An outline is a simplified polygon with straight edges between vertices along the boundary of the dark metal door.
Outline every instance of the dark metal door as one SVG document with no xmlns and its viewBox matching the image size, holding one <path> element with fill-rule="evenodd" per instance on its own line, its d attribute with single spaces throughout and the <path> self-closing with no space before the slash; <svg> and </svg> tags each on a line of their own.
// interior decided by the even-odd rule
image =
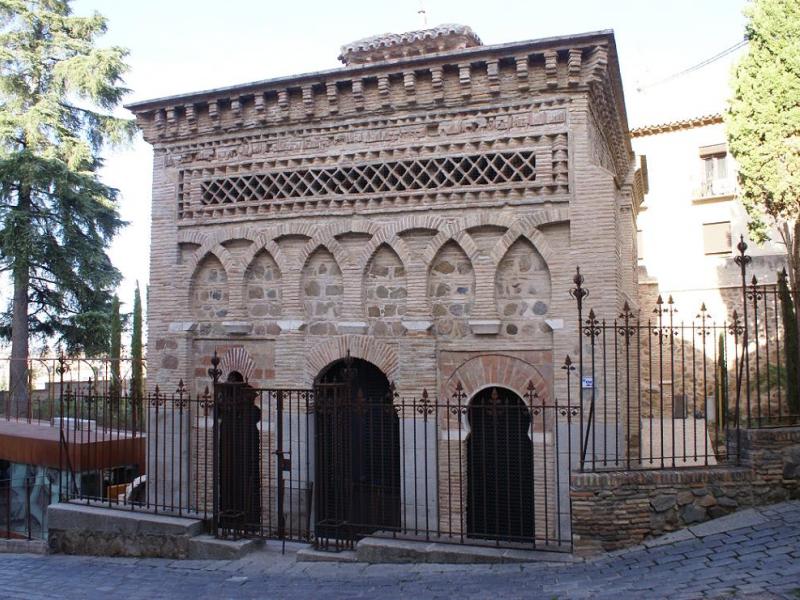
<svg viewBox="0 0 800 600">
<path fill-rule="evenodd" d="M 349 483 L 352 479 L 352 438 L 349 423 L 349 407 L 350 385 L 346 383 L 318 384 L 315 389 L 315 455 L 316 473 L 314 490 L 315 494 L 316 521 L 315 534 L 318 547 L 336 549 L 340 549 L 352 546 L 354 538 L 349 526 L 349 500 L 348 493 Z"/>
<path fill-rule="evenodd" d="M 259 462 L 260 458 L 260 439 L 258 424 L 261 418 L 260 409 L 254 402 L 257 393 L 246 383 L 216 383 L 215 390 L 216 397 L 214 427 L 216 468 L 214 494 L 216 509 L 218 534 L 224 536 L 239 536 L 259 533 L 261 529 L 261 488 Z"/>
<path fill-rule="evenodd" d="M 398 416 L 394 408 L 388 382 L 375 366 L 357 359 L 343 361 L 340 369 L 329 372 L 331 382 L 322 381 L 315 389 L 316 447 L 316 534 L 318 547 L 331 547 L 338 549 L 351 546 L 353 541 L 378 530 L 396 531 L 400 526 L 400 436 Z"/>
<path fill-rule="evenodd" d="M 534 540 L 534 509 L 533 446 L 528 432 L 531 424 L 530 411 L 516 394 L 501 388 L 489 388 L 478 394 L 472 401 L 468 410 L 468 417 L 471 430 L 467 446 L 467 527 L 469 536 L 489 539 L 528 542 Z"/>
</svg>

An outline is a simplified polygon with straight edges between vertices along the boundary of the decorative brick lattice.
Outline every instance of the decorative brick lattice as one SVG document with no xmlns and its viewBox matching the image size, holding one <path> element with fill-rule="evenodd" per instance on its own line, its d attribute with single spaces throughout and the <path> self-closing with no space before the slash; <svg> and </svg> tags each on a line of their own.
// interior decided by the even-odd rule
<svg viewBox="0 0 800 600">
<path fill-rule="evenodd" d="M 394 193 L 487 186 L 504 186 L 513 187 L 536 180 L 536 162 L 533 150 L 506 152 L 379 162 L 359 165 L 297 169 L 210 179 L 201 183 L 201 202 L 205 205 L 234 204 L 288 199 L 361 194 Z"/>
</svg>

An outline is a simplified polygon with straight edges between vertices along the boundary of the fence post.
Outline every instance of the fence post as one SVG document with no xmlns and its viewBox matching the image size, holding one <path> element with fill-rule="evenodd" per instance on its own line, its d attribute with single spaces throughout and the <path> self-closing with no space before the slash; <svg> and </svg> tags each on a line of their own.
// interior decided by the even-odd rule
<svg viewBox="0 0 800 600">
<path fill-rule="evenodd" d="M 63 490 L 64 460 L 64 443 L 65 438 L 64 433 L 64 397 L 63 393 L 64 379 L 64 374 L 68 368 L 66 359 L 62 353 L 58 359 L 58 363 L 57 372 L 59 376 L 59 468 L 59 503 L 64 500 Z"/>
<path fill-rule="evenodd" d="M 751 257 L 745 254 L 748 246 L 741 234 L 737 248 L 739 255 L 734 257 L 734 261 L 740 268 L 743 309 L 742 360 L 740 364 L 740 371 L 737 377 L 737 406 L 741 392 L 741 387 L 743 379 L 742 374 L 742 369 L 744 373 L 748 425 L 750 417 L 750 397 L 749 374 L 748 325 L 747 294 L 747 288 L 746 275 L 747 265 L 752 261 Z"/>
<path fill-rule="evenodd" d="M 212 394 L 213 402 L 212 443 L 212 511 L 213 533 L 216 538 L 218 535 L 219 500 L 218 479 L 218 416 L 219 407 L 218 396 L 218 388 L 219 378 L 222 373 L 218 367 L 220 363 L 220 359 L 215 348 L 211 361 L 212 367 L 208 369 L 208 374 L 211 378 L 213 383 L 213 390 Z"/>
<path fill-rule="evenodd" d="M 579 354 L 578 365 L 578 373 L 579 425 L 580 431 L 579 439 L 581 444 L 581 467 L 582 469 L 585 458 L 585 447 L 583 447 L 584 424 L 583 409 L 583 401 L 581 388 L 583 376 L 583 337 L 582 332 L 583 322 L 582 315 L 583 299 L 589 295 L 589 290 L 583 287 L 584 278 L 581 274 L 579 265 L 576 268 L 576 274 L 573 279 L 575 287 L 569 290 L 570 295 L 576 300 L 578 316 L 578 346 Z"/>
</svg>

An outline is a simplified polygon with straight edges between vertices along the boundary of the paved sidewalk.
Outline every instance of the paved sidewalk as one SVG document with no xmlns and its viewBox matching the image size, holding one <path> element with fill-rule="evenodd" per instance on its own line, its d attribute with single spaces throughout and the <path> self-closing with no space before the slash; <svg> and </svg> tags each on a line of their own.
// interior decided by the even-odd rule
<svg viewBox="0 0 800 600">
<path fill-rule="evenodd" d="M 0 598 L 51 599 L 185 598 L 189 599 L 260 598 L 305 600 L 311 598 L 409 598 L 416 600 L 429 598 L 488 599 L 522 598 L 563 599 L 582 598 L 615 599 L 688 599 L 699 598 L 800 599 L 800 502 L 788 502 L 751 513 L 749 522 L 763 522 L 718 534 L 711 525 L 685 540 L 636 548 L 573 564 L 475 565 L 377 565 L 295 562 L 292 554 L 280 555 L 278 543 L 238 561 L 174 561 L 158 559 L 119 559 L 64 556 L 4 555 L 0 557 Z M 748 524 L 748 517 L 738 523 Z"/>
</svg>

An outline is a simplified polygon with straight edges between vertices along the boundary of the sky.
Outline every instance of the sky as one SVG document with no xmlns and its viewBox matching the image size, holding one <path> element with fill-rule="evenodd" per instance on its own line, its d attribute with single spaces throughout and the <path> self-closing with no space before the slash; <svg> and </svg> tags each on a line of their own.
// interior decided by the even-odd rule
<svg viewBox="0 0 800 600">
<path fill-rule="evenodd" d="M 98 11 L 109 19 L 109 30 L 99 43 L 128 47 L 130 68 L 125 84 L 131 91 L 125 102 L 183 93 L 275 77 L 338 67 L 339 48 L 347 42 L 382 33 L 422 29 L 421 5 L 425 10 L 428 26 L 449 23 L 469 24 L 486 45 L 608 29 L 614 29 L 621 67 L 630 127 L 665 122 L 717 112 L 724 108 L 732 62 L 741 52 L 734 53 L 690 74 L 658 83 L 742 41 L 745 21 L 742 12 L 746 0 L 570 0 L 566 1 L 442 0 L 325 0 L 288 1 L 256 0 L 74 0 L 72 9 L 77 15 Z M 149 232 L 152 149 L 139 138 L 128 148 L 106 151 L 102 179 L 121 191 L 121 215 L 130 224 L 114 241 L 110 257 L 126 277 L 118 293 L 129 311 L 137 279 L 143 289 L 148 279 Z"/>
</svg>

